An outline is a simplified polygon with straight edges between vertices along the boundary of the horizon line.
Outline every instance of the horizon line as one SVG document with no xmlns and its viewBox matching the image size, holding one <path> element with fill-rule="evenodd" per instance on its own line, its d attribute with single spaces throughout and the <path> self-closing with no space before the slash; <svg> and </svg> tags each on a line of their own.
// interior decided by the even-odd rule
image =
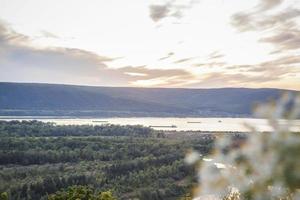
<svg viewBox="0 0 300 200">
<path fill-rule="evenodd" d="M 254 89 L 252 90 L 259 89 L 267 89 L 284 90 L 289 91 L 300 92 L 300 90 L 283 88 L 267 87 L 263 87 L 259 88 L 255 87 L 210 87 L 197 88 L 181 87 L 147 87 L 127 86 L 114 86 L 94 85 L 77 84 L 69 83 L 61 83 L 41 82 L 20 82 L 14 81 L 10 82 L 6 81 L 0 81 L 0 84 L 4 84 L 2 83 L 9 84 L 32 84 L 51 85 L 58 85 L 69 86 L 88 87 L 115 88 L 124 88 L 143 89 L 176 89 L 195 90 L 200 90 L 219 89 Z"/>
</svg>

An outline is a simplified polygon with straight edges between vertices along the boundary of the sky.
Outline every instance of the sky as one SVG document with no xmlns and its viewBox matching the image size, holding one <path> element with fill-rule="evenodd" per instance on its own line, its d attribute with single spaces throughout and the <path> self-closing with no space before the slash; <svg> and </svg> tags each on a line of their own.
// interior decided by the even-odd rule
<svg viewBox="0 0 300 200">
<path fill-rule="evenodd" d="M 143 87 L 194 88 L 246 87 L 255 88 L 279 88 L 300 90 L 300 0 L 163 0 L 157 1 L 135 0 L 126 1 L 120 0 L 0 0 L 0 82 L 31 82 L 102 86 Z"/>
</svg>

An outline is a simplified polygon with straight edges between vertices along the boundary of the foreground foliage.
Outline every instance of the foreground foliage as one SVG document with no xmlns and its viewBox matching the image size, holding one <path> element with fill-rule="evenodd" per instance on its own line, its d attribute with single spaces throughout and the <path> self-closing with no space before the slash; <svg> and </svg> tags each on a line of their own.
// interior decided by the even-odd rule
<svg viewBox="0 0 300 200">
<path fill-rule="evenodd" d="M 213 195 L 215 198 L 227 200 L 237 200 L 241 199 L 252 200 L 292 200 L 300 199 L 300 162 L 299 158 L 300 152 L 300 136 L 299 132 L 293 132 L 293 119 L 299 118 L 300 110 L 300 98 L 287 95 L 283 97 L 280 101 L 258 107 L 256 112 L 259 117 L 265 117 L 269 119 L 269 123 L 273 130 L 272 132 L 262 133 L 256 130 L 256 127 L 249 127 L 254 131 L 246 138 L 242 138 L 238 141 L 227 138 L 222 138 L 218 139 L 215 149 L 210 157 L 203 157 L 199 171 L 199 178 L 200 186 L 197 194 L 201 199 L 208 195 Z M 201 156 L 194 152 L 188 157 L 187 161 L 195 161 Z M 281 123 L 279 119 L 283 118 L 288 119 L 287 124 Z"/>
</svg>

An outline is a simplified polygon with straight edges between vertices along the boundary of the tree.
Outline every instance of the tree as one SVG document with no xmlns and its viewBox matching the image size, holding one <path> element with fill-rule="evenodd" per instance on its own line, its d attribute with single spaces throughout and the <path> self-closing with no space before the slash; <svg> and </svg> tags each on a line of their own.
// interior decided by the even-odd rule
<svg viewBox="0 0 300 200">
<path fill-rule="evenodd" d="M 8 199 L 8 194 L 5 192 L 4 192 L 0 194 L 0 200 L 8 200 L 9 198 Z"/>
<path fill-rule="evenodd" d="M 105 192 L 101 192 L 98 199 L 96 200 L 116 200 L 116 199 L 113 195 L 111 191 L 107 191 Z"/>
<path fill-rule="evenodd" d="M 85 186 L 73 186 L 71 187 L 70 187 L 66 190 L 60 191 L 48 196 L 48 200 L 116 200 L 111 191 L 102 192 L 98 193 L 95 192 L 94 188 Z"/>
</svg>

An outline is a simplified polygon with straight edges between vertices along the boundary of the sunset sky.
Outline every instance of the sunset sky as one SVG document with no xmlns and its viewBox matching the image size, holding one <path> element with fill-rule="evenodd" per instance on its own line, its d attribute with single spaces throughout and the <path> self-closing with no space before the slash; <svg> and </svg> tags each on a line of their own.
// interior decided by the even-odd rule
<svg viewBox="0 0 300 200">
<path fill-rule="evenodd" d="M 183 0 L 157 1 L 135 0 L 126 1 L 120 0 L 0 0 L 0 82 L 33 82 L 107 86 L 162 87 L 204 88 L 227 87 L 250 87 L 259 88 L 264 87 L 293 89 L 300 90 L 300 0 Z"/>
</svg>

